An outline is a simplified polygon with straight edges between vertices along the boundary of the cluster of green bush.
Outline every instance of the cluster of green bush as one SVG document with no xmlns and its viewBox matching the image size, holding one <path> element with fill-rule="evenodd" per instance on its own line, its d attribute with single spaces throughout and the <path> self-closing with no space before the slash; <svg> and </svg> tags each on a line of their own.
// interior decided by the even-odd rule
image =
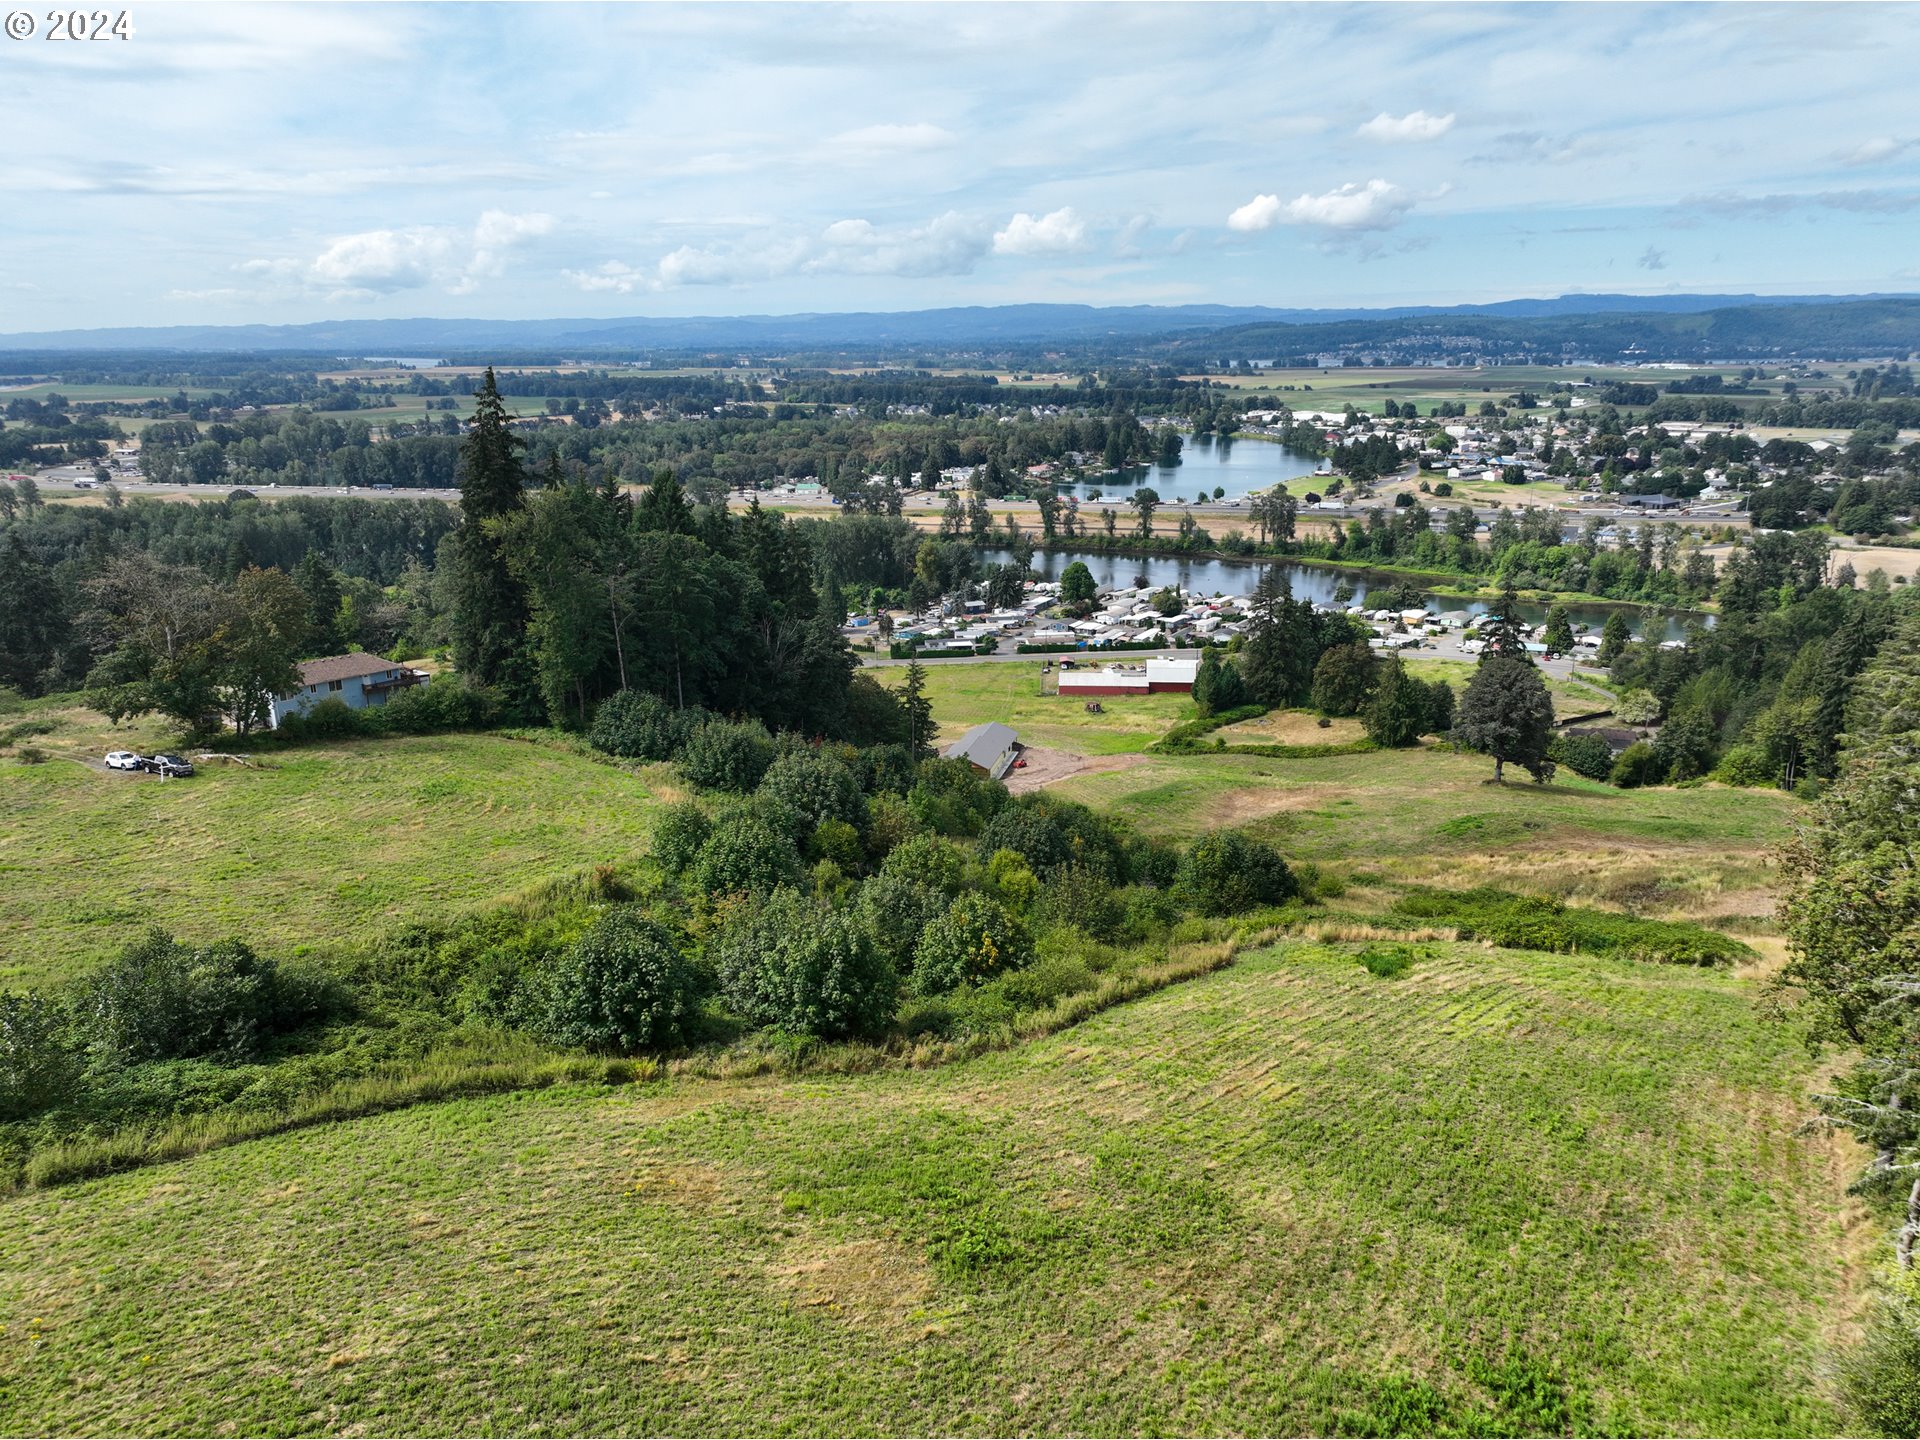
<svg viewBox="0 0 1920 1440">
<path fill-rule="evenodd" d="M 1731 964 L 1754 957 L 1749 947 L 1724 935 L 1688 923 L 1648 920 L 1605 911 L 1568 906 L 1554 898 L 1516 894 L 1488 886 L 1465 891 L 1414 888 L 1395 901 L 1393 909 L 1402 916 L 1442 922 L 1454 928 L 1462 939 L 1478 939 L 1508 948 L 1560 953 L 1593 953 L 1653 962 L 1707 966 Z"/>
<path fill-rule="evenodd" d="M 396 691 L 383 706 L 354 709 L 335 697 L 326 698 L 307 710 L 286 715 L 272 735 L 289 743 L 387 735 L 409 735 L 485 728 L 497 719 L 497 707 L 487 691 L 467 685 L 452 675 L 437 675 L 426 684 Z"/>
<path fill-rule="evenodd" d="M 461 1019 L 527 1031 L 554 1045 L 620 1055 L 677 1048 L 759 1029 L 826 1040 L 979 1032 L 1091 986 L 1131 948 L 1167 935 L 1191 915 L 1234 916 L 1287 902 L 1302 884 L 1273 849 L 1236 832 L 1214 832 L 1181 851 L 1075 805 L 1040 796 L 1015 797 L 962 761 L 914 759 L 904 747 L 817 744 L 634 697 L 595 723 L 594 740 L 615 753 L 676 763 L 700 794 L 663 812 L 653 834 L 657 869 L 557 929 L 420 940 L 410 957 L 375 966 L 389 985 L 402 973 L 429 992 L 457 987 Z"/>
<path fill-rule="evenodd" d="M 277 964 L 236 939 L 198 947 L 181 944 L 154 930 L 81 982 L 53 994 L 0 992 L 0 1122 L 14 1121 L 73 1102 L 87 1088 L 98 1089 L 129 1068 L 157 1062 L 208 1060 L 228 1064 L 255 1061 L 280 1038 L 340 1010 L 346 1002 L 338 985 L 316 970 Z"/>
</svg>

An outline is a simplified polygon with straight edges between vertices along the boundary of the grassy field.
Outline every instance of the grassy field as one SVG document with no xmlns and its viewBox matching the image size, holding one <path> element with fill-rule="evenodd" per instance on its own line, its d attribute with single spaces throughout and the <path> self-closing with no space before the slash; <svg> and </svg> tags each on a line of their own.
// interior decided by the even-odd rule
<svg viewBox="0 0 1920 1440">
<path fill-rule="evenodd" d="M 1651 370 L 1622 367 L 1498 366 L 1280 369 L 1206 378 L 1239 389 L 1283 392 L 1283 397 L 1293 408 L 1337 411 L 1350 404 L 1363 412 L 1380 413 L 1386 400 L 1417 402 L 1423 413 L 1441 401 L 1466 401 L 1471 413 L 1483 399 L 1502 404 L 1507 396 L 1527 389 L 1544 403 L 1550 395 L 1580 380 L 1652 385 L 1663 391 L 1669 382 L 1694 374 L 1718 374 L 1734 382 L 1742 366 Z M 1781 399 L 1781 380 L 1760 381 L 1758 395 L 1725 397 L 1746 409 Z M 1803 393 L 1812 397 L 1821 385 L 1802 380 Z M 1573 389 L 1576 399 L 1588 392 Z"/>
<path fill-rule="evenodd" d="M 0 405 L 14 398 L 43 399 L 50 394 L 58 393 L 76 404 L 90 402 L 168 399 L 183 393 L 190 399 L 205 399 L 217 392 L 208 387 L 122 384 L 111 383 L 91 384 L 66 384 L 59 381 L 19 388 L 0 389 Z"/>
<path fill-rule="evenodd" d="M 1136 753 L 1197 712 L 1187 695 L 1169 694 L 1124 698 L 1102 697 L 1103 714 L 1087 714 L 1084 701 L 1041 694 L 1042 660 L 980 664 L 927 662 L 927 691 L 940 727 L 940 743 L 949 743 L 970 726 L 996 720 L 1013 726 L 1024 741 L 1087 755 Z M 897 686 L 903 677 L 891 668 L 875 671 L 883 683 Z"/>
<path fill-rule="evenodd" d="M 1302 943 L 1270 951 L 1023 1048 L 930 1072 L 559 1090 L 456 1102 L 256 1142 L 179 1164 L 0 1202 L 0 1427 L 11 1433 L 1523 1433 L 1832 1434 L 1841 1425 L 1826 1396 L 1821 1347 L 1843 1312 L 1848 1240 L 1830 1205 L 1830 1139 L 1794 1136 L 1807 1061 L 1789 1034 L 1758 1019 L 1745 984 L 1722 974 L 1432 944 L 1403 977 L 1378 980 L 1341 949 Z"/>
<path fill-rule="evenodd" d="M 164 781 L 95 768 L 67 754 L 102 754 L 105 744 L 64 743 L 58 732 L 38 740 L 55 757 L 40 765 L 0 759 L 0 985 L 42 984 L 84 969 L 155 923 L 186 937 L 208 939 L 241 933 L 268 950 L 363 935 L 413 917 L 491 900 L 550 877 L 644 851 L 653 797 L 645 779 L 557 748 L 480 734 L 365 741 L 263 754 L 256 769 L 209 763 L 190 781 Z"/>
</svg>

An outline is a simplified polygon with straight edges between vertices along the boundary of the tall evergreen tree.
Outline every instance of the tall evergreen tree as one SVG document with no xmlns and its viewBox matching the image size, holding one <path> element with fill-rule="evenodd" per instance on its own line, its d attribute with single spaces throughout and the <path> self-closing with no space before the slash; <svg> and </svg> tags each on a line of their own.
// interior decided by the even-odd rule
<svg viewBox="0 0 1920 1440">
<path fill-rule="evenodd" d="M 1495 782 L 1503 782 L 1506 762 L 1522 765 L 1539 783 L 1550 779 L 1556 766 L 1546 753 L 1553 736 L 1553 715 L 1551 698 L 1537 668 L 1529 660 L 1509 654 L 1490 653 L 1483 656 L 1460 702 L 1452 738 L 1469 749 L 1492 756 L 1496 762 Z"/>
<path fill-rule="evenodd" d="M 1518 597 L 1512 583 L 1509 579 L 1503 586 L 1500 595 L 1478 627 L 1485 644 L 1482 654 L 1482 663 L 1494 656 L 1514 658 L 1530 664 L 1526 644 L 1528 628 L 1520 617 Z"/>
<path fill-rule="evenodd" d="M 452 543 L 452 632 L 455 663 L 469 684 L 498 687 L 511 705 L 529 706 L 535 695 L 533 667 L 527 652 L 528 604 L 524 588 L 507 564 L 495 524 L 525 506 L 525 476 L 521 458 L 524 442 L 514 434 L 490 366 L 477 393 L 475 411 L 460 450 L 459 473 L 463 522 Z"/>
<path fill-rule="evenodd" d="M 1243 678 L 1254 701 L 1271 706 L 1302 704 L 1309 698 L 1314 671 L 1326 643 L 1320 618 L 1308 602 L 1294 599 L 1289 578 L 1277 565 L 1266 570 L 1253 597 L 1249 624 L 1243 648 Z"/>
<path fill-rule="evenodd" d="M 908 719 L 910 751 L 916 760 L 929 757 L 933 754 L 932 739 L 934 732 L 931 703 L 925 693 L 926 670 L 919 661 L 915 660 L 907 666 L 906 681 L 901 698 Z"/>
</svg>

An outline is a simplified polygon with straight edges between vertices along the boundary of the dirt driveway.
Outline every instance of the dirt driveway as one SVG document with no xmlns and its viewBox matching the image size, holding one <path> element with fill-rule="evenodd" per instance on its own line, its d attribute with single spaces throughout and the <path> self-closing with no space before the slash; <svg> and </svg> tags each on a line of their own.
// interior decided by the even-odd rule
<svg viewBox="0 0 1920 1440">
<path fill-rule="evenodd" d="M 1147 761 L 1150 757 L 1140 754 L 1123 754 L 1089 758 L 1065 751 L 1030 745 L 1021 752 L 1026 766 L 1010 771 L 1004 779 L 1009 791 L 1016 794 L 1027 793 L 1075 776 L 1102 773 L 1129 768 Z"/>
</svg>

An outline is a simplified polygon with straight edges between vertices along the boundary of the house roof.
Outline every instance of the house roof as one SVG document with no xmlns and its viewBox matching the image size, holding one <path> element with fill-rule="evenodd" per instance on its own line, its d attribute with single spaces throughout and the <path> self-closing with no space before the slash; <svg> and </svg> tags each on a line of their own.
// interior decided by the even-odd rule
<svg viewBox="0 0 1920 1440">
<path fill-rule="evenodd" d="M 1010 726 L 996 722 L 987 722 L 970 729 L 943 752 L 944 758 L 960 758 L 991 772 L 997 763 L 1017 742 L 1017 734 Z"/>
<path fill-rule="evenodd" d="M 363 652 L 353 652 L 343 655 L 327 657 L 302 663 L 298 666 L 302 684 L 309 685 L 385 673 L 402 668 L 394 662 Z"/>
</svg>

